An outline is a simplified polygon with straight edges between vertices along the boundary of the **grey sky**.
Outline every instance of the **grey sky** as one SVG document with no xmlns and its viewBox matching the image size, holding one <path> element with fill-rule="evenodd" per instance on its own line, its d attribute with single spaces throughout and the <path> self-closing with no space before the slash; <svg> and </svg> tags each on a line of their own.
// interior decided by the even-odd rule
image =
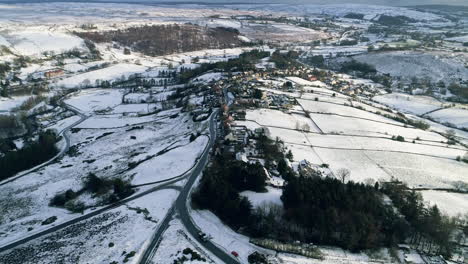
<svg viewBox="0 0 468 264">
<path fill-rule="evenodd" d="M 365 4 L 388 5 L 398 6 L 413 5 L 428 5 L 432 4 L 451 5 L 463 5 L 468 6 L 468 0 L 133 0 L 93 0 L 89 1 L 85 0 L 0 0 L 0 3 L 10 3 L 33 2 L 74 2 L 72 1 L 81 2 L 124 2 L 128 3 L 137 2 L 141 3 L 144 2 L 152 3 L 165 2 L 196 2 L 219 3 L 232 3 L 236 2 L 251 3 L 280 3 L 289 4 L 287 3 L 296 4 L 301 3 L 308 4 L 333 4 L 348 3 Z"/>
</svg>

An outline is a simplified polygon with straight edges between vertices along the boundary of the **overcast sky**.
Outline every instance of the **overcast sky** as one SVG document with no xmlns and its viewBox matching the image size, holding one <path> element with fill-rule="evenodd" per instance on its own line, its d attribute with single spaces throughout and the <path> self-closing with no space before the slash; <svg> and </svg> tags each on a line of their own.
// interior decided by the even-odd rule
<svg viewBox="0 0 468 264">
<path fill-rule="evenodd" d="M 85 0 L 0 0 L 0 2 L 6 3 L 25 2 L 98 2 L 127 2 L 125 3 L 138 2 L 140 3 L 145 2 L 153 3 L 164 2 L 197 2 L 220 3 L 237 3 L 241 2 L 246 3 L 286 3 L 284 4 L 293 3 L 327 4 L 351 3 L 362 4 L 393 5 L 397 6 L 414 5 L 438 4 L 453 5 L 463 5 L 468 6 L 468 0 L 134 0 L 136 1 L 128 0 L 93 0 L 89 1 Z"/>
</svg>

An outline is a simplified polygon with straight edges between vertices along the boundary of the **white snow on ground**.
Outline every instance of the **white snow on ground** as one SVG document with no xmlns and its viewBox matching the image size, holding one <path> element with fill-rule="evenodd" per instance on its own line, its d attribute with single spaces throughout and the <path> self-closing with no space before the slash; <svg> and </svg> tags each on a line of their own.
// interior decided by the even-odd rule
<svg viewBox="0 0 468 264">
<path fill-rule="evenodd" d="M 452 41 L 459 42 L 463 43 L 468 42 L 468 35 L 465 36 L 455 37 L 450 38 L 446 38 L 446 40 Z"/>
<path fill-rule="evenodd" d="M 11 44 L 2 36 L 0 34 L 0 45 L 8 47 L 10 47 Z"/>
<path fill-rule="evenodd" d="M 75 73 L 81 71 L 83 71 L 87 69 L 87 67 L 81 64 L 75 63 L 71 64 L 67 64 L 63 66 L 63 69 L 68 72 L 72 72 Z"/>
<path fill-rule="evenodd" d="M 345 104 L 350 105 L 350 98 L 347 98 L 343 96 L 337 96 L 333 97 L 331 93 L 323 93 L 314 89 L 313 93 L 309 93 L 302 95 L 301 99 L 297 99 L 299 100 L 303 100 L 300 102 L 310 101 L 319 102 L 325 102 L 343 105 Z M 315 101 L 316 99 L 314 98 L 318 98 L 317 101 Z M 307 104 L 311 104 L 313 102 L 311 102 Z"/>
<path fill-rule="evenodd" d="M 270 254 L 274 254 L 273 252 L 260 248 L 250 243 L 248 237 L 237 233 L 222 223 L 219 218 L 208 210 L 195 210 L 190 213 L 195 224 L 209 236 L 212 237 L 211 242 L 215 244 L 226 252 L 236 251 L 239 255 L 238 260 L 242 263 L 248 263 L 247 257 L 255 251 L 264 252 L 269 252 Z"/>
<path fill-rule="evenodd" d="M 14 50 L 22 55 L 30 56 L 33 55 L 39 55 L 44 52 L 50 52 L 61 53 L 76 48 L 88 50 L 84 46 L 84 41 L 80 38 L 69 34 L 47 30 L 47 27 L 31 27 L 26 30 L 15 31 L 3 36 L 11 45 Z"/>
<path fill-rule="evenodd" d="M 148 113 L 152 112 L 156 109 L 160 109 L 161 108 L 160 104 L 123 104 L 115 107 L 114 108 L 111 113 L 115 114 L 132 113 Z"/>
<path fill-rule="evenodd" d="M 268 126 L 272 137 L 279 137 L 293 153 L 295 162 L 305 159 L 314 164 L 328 163 L 332 171 L 336 171 L 341 168 L 348 168 L 351 172 L 351 180 L 365 182 L 370 178 L 377 180 L 390 180 L 392 176 L 404 181 L 413 187 L 446 188 L 453 188 L 456 181 L 468 182 L 464 171 L 468 169 L 466 164 L 454 160 L 458 156 L 463 156 L 466 151 L 464 147 L 458 145 L 447 148 L 446 138 L 436 133 L 413 128 L 405 128 L 402 124 L 378 115 L 346 106 L 329 103 L 302 100 L 298 101 L 305 105 L 305 110 L 360 117 L 355 118 L 324 114 L 309 114 L 318 126 L 311 123 L 311 133 L 306 133 L 296 130 L 297 117 L 302 115 L 290 115 L 279 111 L 260 109 L 247 111 L 247 119 L 256 121 L 262 125 Z M 260 125 L 250 121 L 235 121 L 250 128 L 255 128 Z M 407 142 L 397 142 L 390 138 L 399 135 L 403 136 Z M 319 128 L 327 134 L 320 134 Z M 366 118 L 372 120 L 364 120 L 358 118 Z M 366 108 L 376 109 L 365 105 Z"/>
<path fill-rule="evenodd" d="M 10 111 L 14 108 L 19 106 L 29 98 L 32 96 L 15 96 L 11 98 L 0 97 L 0 113 L 2 112 L 6 112 Z"/>
<path fill-rule="evenodd" d="M 394 52 L 381 52 L 355 56 L 353 58 L 360 62 L 364 62 L 375 66 L 378 72 L 389 74 L 394 77 L 400 77 L 408 82 L 410 82 L 415 75 L 420 79 L 427 78 L 433 82 L 437 82 L 441 80 L 447 83 L 457 82 L 461 79 L 468 79 L 468 69 L 453 57 L 445 56 L 440 56 L 435 54 L 409 51 L 396 51 Z"/>
<path fill-rule="evenodd" d="M 100 115 L 91 117 L 87 119 L 83 122 L 76 126 L 76 128 L 98 129 L 113 128 L 117 128 L 134 125 L 138 124 L 142 124 L 158 120 L 157 119 L 157 115 L 153 115 L 138 117 L 134 116 L 132 117 L 128 116 L 124 116 L 117 114 L 112 115 Z"/>
<path fill-rule="evenodd" d="M 46 129 L 52 129 L 58 132 L 59 133 L 63 131 L 64 129 L 78 121 L 80 118 L 80 117 L 76 115 L 74 116 L 68 117 L 59 121 L 52 125 L 47 127 Z"/>
<path fill-rule="evenodd" d="M 138 259 L 145 242 L 149 239 L 176 199 L 178 192 L 171 189 L 157 191 L 137 199 L 125 205 L 121 206 L 82 222 L 33 241 L 27 245 L 28 249 L 33 251 L 33 257 L 29 256 L 24 259 L 18 261 L 18 263 L 54 263 L 58 262 L 83 263 L 110 263 L 114 261 L 120 262 L 124 260 L 125 255 L 133 251 L 137 252 L 134 257 L 128 259 L 133 263 Z M 148 210 L 148 214 L 137 212 L 137 208 Z M 47 250 L 42 247 L 45 242 L 49 245 Z M 16 254 L 16 258 L 21 258 L 21 254 Z M 11 254 L 15 254 L 14 250 Z M 73 215 L 76 217 L 80 215 Z"/>
<path fill-rule="evenodd" d="M 451 159 L 455 160 L 457 156 L 462 156 L 467 151 L 462 148 L 447 148 L 444 146 L 428 145 L 424 142 L 420 143 L 404 142 L 400 142 L 385 138 L 350 137 L 346 136 L 325 135 L 313 134 L 309 134 L 307 135 L 310 145 L 326 148 L 360 149 L 383 151 L 394 151 L 405 152 L 428 155 L 432 155 L 438 157 Z"/>
<path fill-rule="evenodd" d="M 341 55 L 346 55 L 350 56 L 353 55 L 357 55 L 365 53 L 367 53 L 367 46 L 362 44 L 359 46 L 322 46 L 316 47 L 309 51 L 309 54 L 312 55 L 316 56 L 317 55 L 321 55 L 325 57 L 325 58 L 330 57 L 335 57 L 340 54 Z"/>
<path fill-rule="evenodd" d="M 299 162 L 303 160 L 307 160 L 313 164 L 319 165 L 325 163 L 313 148 L 309 147 L 310 146 L 300 145 L 290 144 L 286 143 L 286 145 L 292 152 L 294 157 L 294 161 Z"/>
<path fill-rule="evenodd" d="M 430 191 L 421 191 L 424 201 L 432 205 L 436 205 L 441 211 L 451 216 L 456 216 L 459 214 L 464 215 L 468 213 L 468 194 L 456 193 L 452 193 L 441 191 L 428 190 Z"/>
<path fill-rule="evenodd" d="M 163 233 L 162 239 L 152 260 L 153 263 L 164 264 L 173 264 L 175 260 L 182 257 L 182 251 L 187 248 L 189 248 L 199 254 L 207 260 L 206 262 L 198 261 L 185 261 L 184 263 L 190 264 L 213 263 L 212 260 L 216 263 L 221 263 L 216 257 L 207 253 L 202 249 L 202 245 L 198 244 L 194 238 L 188 233 L 182 223 L 178 220 L 171 220 L 169 228 Z"/>
<path fill-rule="evenodd" d="M 341 4 L 319 5 L 309 4 L 311 5 L 285 5 L 276 7 L 275 10 L 287 11 L 292 10 L 297 15 L 304 13 L 319 14 L 326 14 L 340 16 L 344 16 L 349 13 L 356 13 L 365 14 L 364 18 L 369 20 L 374 18 L 379 15 L 397 16 L 401 15 L 420 20 L 439 20 L 442 18 L 436 14 L 417 11 L 401 7 L 395 7 L 376 5 L 354 4 Z"/>
<path fill-rule="evenodd" d="M 132 183 L 136 185 L 168 179 L 183 174 L 193 166 L 198 158 L 203 152 L 208 141 L 208 137 L 201 136 L 192 142 L 156 157 L 142 164 L 128 173 L 135 174 L 133 182 Z"/>
<path fill-rule="evenodd" d="M 280 205 L 282 205 L 282 202 L 280 198 L 282 194 L 282 190 L 274 187 L 267 186 L 267 192 L 263 193 L 259 193 L 251 191 L 244 191 L 239 194 L 243 196 L 247 197 L 254 207 L 257 207 L 267 203 L 272 203 Z"/>
<path fill-rule="evenodd" d="M 311 117 L 325 133 L 333 133 L 353 135 L 372 136 L 385 136 L 383 137 L 402 135 L 406 140 L 419 138 L 425 140 L 429 140 L 439 142 L 446 142 L 446 139 L 442 136 L 438 134 L 413 128 L 408 128 L 372 121 L 338 116 L 325 114 L 310 114 Z"/>
<path fill-rule="evenodd" d="M 419 264 L 424 264 L 426 263 L 421 257 L 415 250 L 411 250 L 411 253 L 407 254 L 405 254 L 405 259 L 406 263 Z"/>
<path fill-rule="evenodd" d="M 148 68 L 146 67 L 134 64 L 121 63 L 109 67 L 76 75 L 61 80 L 54 84 L 54 86 L 59 87 L 71 88 L 89 86 L 94 86 L 97 79 L 103 81 L 105 80 L 110 81 L 119 78 L 124 77 L 126 78 L 131 75 L 137 73 L 143 73 Z"/>
<path fill-rule="evenodd" d="M 288 264 L 351 264 L 370 264 L 393 263 L 398 263 L 391 259 L 387 249 L 381 249 L 379 253 L 379 259 L 373 259 L 363 253 L 354 253 L 338 248 L 327 247 L 323 246 L 318 246 L 319 250 L 323 253 L 324 259 L 322 260 L 308 258 L 301 256 L 289 254 L 279 253 L 278 257 L 281 261 L 281 263 Z"/>
<path fill-rule="evenodd" d="M 468 183 L 468 176 L 466 172 L 468 169 L 468 164 L 452 160 L 428 157 L 419 155 L 398 153 L 385 152 L 365 151 L 366 155 L 389 174 L 403 181 L 407 182 L 409 186 L 417 187 L 438 188 L 455 188 L 454 185 L 457 181 Z M 363 176 L 367 174 L 362 174 Z"/>
<path fill-rule="evenodd" d="M 208 26 L 213 27 L 224 27 L 240 29 L 241 27 L 241 23 L 238 21 L 237 21 L 230 19 L 211 19 L 210 21 L 206 23 Z"/>
<path fill-rule="evenodd" d="M 314 82 L 309 81 L 298 77 L 287 77 L 285 78 L 291 81 L 300 85 L 309 86 L 314 86 Z"/>
<path fill-rule="evenodd" d="M 115 89 L 88 89 L 86 90 L 81 90 L 78 94 L 74 95 L 69 99 L 64 102 L 78 109 L 83 112 L 88 113 L 99 111 L 107 110 L 120 104 L 122 100 L 123 91 Z"/>
<path fill-rule="evenodd" d="M 417 120 L 422 120 L 426 122 L 431 126 L 430 129 L 431 131 L 435 131 L 435 132 L 444 134 L 449 130 L 453 130 L 455 133 L 455 135 L 459 141 L 460 141 L 464 144 L 468 145 L 468 132 L 458 129 L 451 128 L 435 122 L 425 119 L 415 116 L 410 116 L 410 118 Z"/>
<path fill-rule="evenodd" d="M 288 128 L 295 129 L 297 124 L 301 125 L 307 124 L 311 129 L 315 128 L 311 120 L 304 117 L 300 115 L 292 115 L 286 114 L 280 111 L 275 110 L 263 109 L 257 109 L 252 111 L 247 111 L 246 119 L 255 121 L 263 126 L 275 126 L 284 127 Z"/>
<path fill-rule="evenodd" d="M 399 125 L 401 126 L 402 124 L 396 121 L 384 117 L 376 114 L 370 113 L 366 111 L 351 107 L 342 105 L 331 104 L 328 102 L 324 102 L 307 100 L 303 100 L 299 99 L 298 101 L 304 108 L 307 111 L 323 113 L 330 113 L 342 115 L 347 116 L 363 118 L 387 123 Z"/>
<path fill-rule="evenodd" d="M 398 93 L 393 93 L 389 94 L 383 95 L 373 97 L 373 100 L 404 112 L 412 113 L 417 115 L 421 115 L 439 108 L 443 107 L 444 104 L 434 98 L 426 96 L 415 96 L 406 94 Z"/>
<path fill-rule="evenodd" d="M 446 122 L 454 125 L 458 127 L 459 128 L 468 128 L 468 109 L 454 108 L 448 108 L 446 109 L 440 110 L 429 114 L 430 117 L 442 123 L 446 123 Z"/>
<path fill-rule="evenodd" d="M 76 191 L 82 187 L 82 182 L 91 171 L 100 177 L 111 178 L 121 174 L 123 179 L 131 179 L 131 175 L 123 173 L 128 170 L 130 162 L 140 160 L 148 155 L 156 154 L 159 150 L 172 143 L 179 141 L 188 142 L 188 132 L 199 131 L 203 132 L 203 123 L 192 123 L 191 118 L 185 115 L 181 115 L 174 119 L 169 118 L 143 125 L 140 129 L 129 130 L 129 128 L 111 129 L 104 130 L 98 129 L 85 129 L 70 133 L 71 155 L 67 155 L 58 162 L 50 165 L 39 171 L 29 174 L 10 183 L 0 187 L 0 207 L 4 209 L 0 217 L 0 245 L 27 235 L 30 226 L 35 232 L 48 227 L 40 225 L 42 221 L 51 216 L 57 216 L 57 224 L 76 216 L 63 209 L 49 206 L 50 199 L 58 193 L 63 192 L 70 188 Z M 149 175 L 140 174 L 141 177 L 148 179 L 170 177 L 169 173 L 174 171 L 179 164 L 173 164 L 174 170 L 167 170 L 155 175 L 153 170 L 146 170 Z M 186 151 L 200 151 L 193 146 L 199 141 L 195 141 Z M 88 199 L 90 204 L 98 203 L 100 199 Z M 170 151 L 160 157 L 169 157 Z M 193 163 L 196 156 L 194 155 L 188 167 Z M 166 114 L 173 114 L 175 111 L 166 111 Z M 179 156 L 184 156 L 188 153 L 179 154 Z M 165 166 L 169 166 L 167 162 Z"/>
<path fill-rule="evenodd" d="M 38 72 L 42 72 L 56 68 L 53 66 L 48 64 L 48 62 L 46 62 L 42 64 L 32 64 L 26 67 L 20 69 L 21 72 L 20 73 L 17 77 L 23 80 L 26 80 L 28 77 L 35 76 L 34 73 Z"/>
<path fill-rule="evenodd" d="M 215 73 L 206 73 L 200 76 L 193 78 L 197 81 L 202 82 L 209 82 L 218 80 L 222 78 L 223 76 L 223 74 L 218 72 L 213 72 Z"/>
</svg>

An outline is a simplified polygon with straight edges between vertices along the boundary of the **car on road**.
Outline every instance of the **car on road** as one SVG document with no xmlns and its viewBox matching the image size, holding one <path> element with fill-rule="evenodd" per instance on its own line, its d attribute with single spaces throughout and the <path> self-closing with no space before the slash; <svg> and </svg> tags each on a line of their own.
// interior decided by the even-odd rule
<svg viewBox="0 0 468 264">
<path fill-rule="evenodd" d="M 239 257 L 239 255 L 236 251 L 232 251 L 231 253 L 234 257 L 238 258 L 236 257 Z"/>
<path fill-rule="evenodd" d="M 198 235 L 200 239 L 204 242 L 208 241 L 208 237 L 205 233 L 201 232 L 199 232 Z"/>
</svg>

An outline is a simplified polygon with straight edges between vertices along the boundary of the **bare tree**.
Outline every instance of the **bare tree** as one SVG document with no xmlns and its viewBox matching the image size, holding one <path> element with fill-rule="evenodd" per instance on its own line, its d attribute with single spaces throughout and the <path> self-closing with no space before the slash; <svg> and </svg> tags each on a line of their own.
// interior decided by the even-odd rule
<svg viewBox="0 0 468 264">
<path fill-rule="evenodd" d="M 338 169 L 336 173 L 336 177 L 340 180 L 341 180 L 343 184 L 349 179 L 351 173 L 349 169 L 343 168 L 339 169 Z"/>
</svg>

